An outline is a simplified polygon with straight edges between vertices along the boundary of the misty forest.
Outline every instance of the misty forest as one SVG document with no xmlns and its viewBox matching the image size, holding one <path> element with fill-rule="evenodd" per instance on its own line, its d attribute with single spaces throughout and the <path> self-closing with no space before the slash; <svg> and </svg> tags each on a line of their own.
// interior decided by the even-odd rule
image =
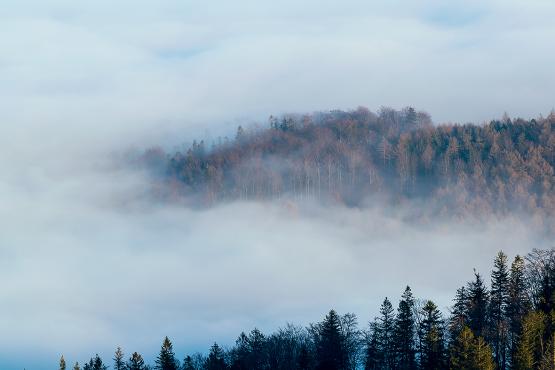
<svg viewBox="0 0 555 370">
<path fill-rule="evenodd" d="M 451 218 L 502 216 L 515 213 L 549 234 L 553 233 L 555 141 L 555 113 L 532 120 L 503 118 L 483 125 L 432 125 L 430 115 L 409 107 L 399 111 L 383 107 L 376 115 L 365 108 L 349 111 L 270 117 L 268 127 L 239 127 L 233 139 L 225 138 L 209 144 L 196 140 L 188 150 L 168 154 L 157 147 L 133 158 L 134 164 L 147 169 L 151 176 L 153 193 L 159 201 L 201 207 L 237 200 L 282 200 L 296 205 L 311 201 L 355 207 L 365 207 L 376 201 L 390 205 L 416 204 L 408 222 L 424 222 L 429 217 L 439 216 Z M 313 369 L 317 370 L 394 369 L 555 369 L 555 250 L 534 249 L 527 255 L 510 260 L 506 254 L 499 252 L 487 277 L 476 270 L 469 282 L 457 289 L 450 307 L 444 310 L 436 305 L 433 297 L 417 298 L 408 285 L 397 299 L 386 297 L 379 308 L 379 316 L 367 324 L 359 322 L 355 313 L 341 314 L 332 309 L 321 321 L 307 326 L 287 324 L 273 333 L 264 333 L 257 329 L 240 333 L 233 346 L 213 344 L 206 353 L 176 354 L 168 337 L 164 339 L 155 364 L 147 364 L 138 352 L 125 353 L 118 347 L 112 359 L 104 360 L 98 355 L 80 364 L 71 365 L 74 370 L 104 370 L 111 366 L 115 370 L 224 370 Z M 70 368 L 63 356 L 60 361 L 60 370 Z"/>
<path fill-rule="evenodd" d="M 209 143 L 195 141 L 189 149 L 168 154 L 158 148 L 147 150 L 138 161 L 152 170 L 158 180 L 157 196 L 167 199 L 205 205 L 228 200 L 288 199 L 296 201 L 314 200 L 353 207 L 363 207 L 375 201 L 390 205 L 418 204 L 410 217 L 421 221 L 433 216 L 466 218 L 475 217 L 487 218 L 491 215 L 519 215 L 548 231 L 555 231 L 552 216 L 555 209 L 554 175 L 555 155 L 555 111 L 546 118 L 528 120 L 505 117 L 485 125 L 465 124 L 433 125 L 429 114 L 408 107 L 400 111 L 384 107 L 376 115 L 365 108 L 349 111 L 270 117 L 268 128 L 257 125 L 247 128 L 239 126 L 235 138 L 225 138 Z"/>
<path fill-rule="evenodd" d="M 168 337 L 164 339 L 154 364 L 147 364 L 139 352 L 126 353 L 118 346 L 112 359 L 106 361 L 97 355 L 81 365 L 77 362 L 71 368 L 62 355 L 59 370 L 104 370 L 110 367 L 116 370 L 275 370 L 438 369 L 492 370 L 497 369 L 553 369 L 555 356 L 555 250 L 534 250 L 524 257 L 516 255 L 511 262 L 506 254 L 499 252 L 494 260 L 491 272 L 487 278 L 476 271 L 470 281 L 456 290 L 451 308 L 445 313 L 431 299 L 417 299 L 408 285 L 397 300 L 386 297 L 379 308 L 379 316 L 367 324 L 359 323 L 355 313 L 341 314 L 332 309 L 321 321 L 304 327 L 289 323 L 275 332 L 266 334 L 255 328 L 239 334 L 234 345 L 228 348 L 214 343 L 206 354 L 197 353 L 180 356 L 174 352 L 172 343 Z"/>
</svg>

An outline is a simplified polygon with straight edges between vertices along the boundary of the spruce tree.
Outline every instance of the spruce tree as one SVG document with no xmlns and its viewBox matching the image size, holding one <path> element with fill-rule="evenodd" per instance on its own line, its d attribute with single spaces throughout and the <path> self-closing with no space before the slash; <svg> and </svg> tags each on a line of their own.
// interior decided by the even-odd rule
<svg viewBox="0 0 555 370">
<path fill-rule="evenodd" d="M 449 320 L 449 331 L 450 343 L 454 343 L 457 339 L 468 321 L 467 314 L 468 316 L 468 300 L 467 293 L 465 287 L 460 287 L 462 288 L 457 289 L 453 305 L 451 309 L 451 314 Z"/>
<path fill-rule="evenodd" d="M 523 258 L 517 255 L 512 263 L 510 271 L 509 294 L 509 301 L 507 309 L 509 324 L 509 362 L 513 363 L 516 356 L 517 348 L 520 338 L 522 330 L 522 323 L 525 316 L 530 309 L 530 301 L 529 301 L 526 289 L 525 264 Z"/>
<path fill-rule="evenodd" d="M 450 369 L 455 370 L 474 370 L 473 363 L 474 342 L 475 338 L 474 335 L 468 327 L 464 326 L 459 333 L 459 335 L 453 341 L 450 352 Z"/>
<path fill-rule="evenodd" d="M 337 370 L 344 369 L 346 358 L 344 350 L 343 338 L 341 332 L 341 325 L 339 315 L 333 310 L 331 310 L 320 325 L 317 347 L 316 370 Z"/>
<path fill-rule="evenodd" d="M 310 354 L 306 345 L 304 344 L 303 344 L 300 349 L 297 361 L 297 369 L 300 370 L 309 370 L 310 368 Z"/>
<path fill-rule="evenodd" d="M 440 370 L 445 368 L 445 361 L 444 324 L 440 312 L 435 304 L 431 301 L 427 301 L 422 310 L 423 319 L 420 324 L 419 331 L 419 340 L 420 368 L 428 370 Z"/>
<path fill-rule="evenodd" d="M 407 286 L 402 296 L 398 307 L 393 336 L 393 345 L 395 352 L 395 357 L 396 369 L 407 370 L 416 368 L 415 355 L 415 345 L 414 341 L 415 333 L 415 320 L 413 311 L 414 307 L 414 299 L 410 287 Z"/>
<path fill-rule="evenodd" d="M 134 352 L 129 359 L 126 365 L 126 369 L 129 370 L 147 370 L 147 366 L 146 366 L 142 357 L 139 353 L 135 352 Z"/>
<path fill-rule="evenodd" d="M 125 366 L 124 355 L 122 350 L 121 347 L 117 347 L 116 351 L 115 352 L 113 360 L 114 362 L 114 370 L 125 370 Z"/>
<path fill-rule="evenodd" d="M 255 328 L 249 335 L 248 339 L 249 353 L 248 360 L 249 370 L 260 370 L 264 368 L 266 364 L 265 348 L 265 344 L 266 340 L 264 336 L 260 330 Z"/>
<path fill-rule="evenodd" d="M 505 370 L 507 363 L 508 339 L 508 309 L 510 297 L 509 286 L 509 273 L 507 265 L 507 257 L 503 252 L 499 252 L 494 261 L 494 269 L 491 276 L 491 288 L 488 315 L 491 328 L 490 337 L 498 370 Z"/>
<path fill-rule="evenodd" d="M 178 364 L 173 351 L 173 347 L 171 342 L 167 336 L 166 336 L 161 347 L 160 353 L 155 361 L 155 369 L 160 370 L 178 370 Z"/>
<path fill-rule="evenodd" d="M 208 357 L 205 362 L 205 370 L 226 370 L 227 368 L 224 357 L 224 352 L 216 342 L 210 349 Z"/>
<path fill-rule="evenodd" d="M 468 283 L 468 325 L 472 331 L 477 336 L 483 336 L 486 334 L 488 299 L 488 291 L 479 273 L 475 272 L 475 281 Z"/>
<path fill-rule="evenodd" d="M 78 362 L 76 362 L 73 368 L 73 370 L 80 370 L 80 367 Z"/>
<path fill-rule="evenodd" d="M 59 362 L 59 370 L 66 370 L 66 362 L 63 355 L 62 355 Z"/>
<path fill-rule="evenodd" d="M 387 369 L 394 369 L 395 361 L 393 342 L 395 319 L 393 306 L 386 296 L 380 308 L 379 326 L 380 342 L 379 340 L 380 350 L 383 355 L 383 366 Z"/>
</svg>

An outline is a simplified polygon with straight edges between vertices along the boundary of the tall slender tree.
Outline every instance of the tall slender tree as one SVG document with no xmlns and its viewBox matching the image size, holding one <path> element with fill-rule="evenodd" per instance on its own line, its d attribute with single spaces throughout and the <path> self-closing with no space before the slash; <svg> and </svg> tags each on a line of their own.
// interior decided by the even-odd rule
<svg viewBox="0 0 555 370">
<path fill-rule="evenodd" d="M 214 343 L 210 350 L 208 357 L 205 362 L 205 370 L 227 370 L 228 368 L 224 356 L 224 352 L 218 344 Z"/>
<path fill-rule="evenodd" d="M 345 355 L 343 339 L 341 332 L 341 324 L 339 316 L 334 310 L 331 310 L 320 325 L 317 347 L 316 370 L 341 370 L 345 368 L 346 355 Z"/>
<path fill-rule="evenodd" d="M 380 344 L 380 350 L 383 356 L 383 363 L 384 369 L 393 369 L 395 365 L 395 359 L 394 342 L 393 338 L 394 334 L 395 320 L 394 310 L 392 304 L 386 296 L 380 308 L 379 326 Z"/>
<path fill-rule="evenodd" d="M 63 355 L 62 355 L 59 362 L 59 370 L 66 370 L 66 362 Z"/>
<path fill-rule="evenodd" d="M 422 310 L 422 314 L 423 318 L 420 324 L 419 331 L 419 342 L 420 368 L 424 370 L 440 370 L 445 369 L 445 354 L 444 331 L 444 323 L 440 312 L 435 304 L 431 301 L 427 301 Z"/>
<path fill-rule="evenodd" d="M 472 331 L 477 336 L 483 336 L 486 334 L 487 324 L 487 312 L 489 297 L 488 291 L 480 274 L 475 271 L 475 280 L 468 284 L 468 325 Z"/>
<path fill-rule="evenodd" d="M 114 370 L 125 370 L 125 366 L 124 355 L 122 350 L 121 347 L 117 347 L 116 351 L 115 352 L 113 360 L 114 362 Z"/>
<path fill-rule="evenodd" d="M 161 347 L 160 352 L 155 362 L 155 369 L 160 370 L 178 370 L 178 363 L 175 357 L 172 344 L 168 337 L 166 336 Z"/>
<path fill-rule="evenodd" d="M 508 321 L 508 309 L 510 298 L 509 273 L 507 263 L 507 257 L 501 250 L 497 255 L 494 261 L 494 269 L 491 275 L 491 287 L 488 314 L 490 329 L 489 336 L 493 348 L 496 365 L 498 370 L 505 370 L 507 365 L 509 319 Z"/>
<path fill-rule="evenodd" d="M 508 340 L 509 354 L 509 362 L 513 363 L 516 356 L 518 343 L 519 343 L 522 331 L 522 323 L 525 316 L 530 309 L 531 304 L 528 298 L 525 271 L 525 262 L 523 258 L 517 255 L 512 263 L 510 271 L 509 294 L 509 303 L 507 309 L 509 324 L 509 336 Z"/>
<path fill-rule="evenodd" d="M 393 336 L 393 345 L 395 352 L 395 364 L 396 369 L 404 370 L 415 369 L 416 367 L 415 354 L 415 332 L 414 303 L 414 299 L 410 287 L 407 286 L 403 293 L 398 307 Z"/>
</svg>

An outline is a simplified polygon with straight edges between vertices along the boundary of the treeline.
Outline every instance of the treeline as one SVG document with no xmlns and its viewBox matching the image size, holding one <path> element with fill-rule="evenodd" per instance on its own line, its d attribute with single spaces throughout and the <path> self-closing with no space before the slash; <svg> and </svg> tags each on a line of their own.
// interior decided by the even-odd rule
<svg viewBox="0 0 555 370">
<path fill-rule="evenodd" d="M 362 206 L 367 199 L 376 195 L 394 204 L 416 199 L 428 205 L 424 211 L 432 214 L 473 215 L 522 211 L 536 215 L 539 222 L 549 219 L 555 210 L 554 175 L 555 153 L 555 112 L 544 118 L 528 120 L 504 118 L 485 125 L 464 124 L 448 124 L 433 126 L 429 115 L 409 107 L 400 111 L 383 107 L 376 115 L 365 108 L 349 111 L 270 117 L 268 127 L 238 128 L 235 139 L 221 138 L 212 143 L 194 142 L 188 150 L 168 154 L 160 149 L 149 149 L 142 157 L 142 162 L 162 173 L 158 194 L 171 199 L 196 199 L 206 204 L 232 199 L 270 199 L 286 197 L 298 200 L 312 199 L 338 202 L 351 206 Z"/>
<path fill-rule="evenodd" d="M 495 369 L 536 370 L 555 369 L 555 250 L 535 250 L 523 258 L 517 255 L 511 263 L 502 251 L 495 258 L 488 288 L 481 275 L 475 271 L 473 279 L 457 290 L 452 306 L 447 314 L 442 313 L 433 301 L 416 299 L 408 286 L 402 294 L 395 310 L 389 298 L 384 299 L 377 317 L 364 328 L 359 328 L 357 317 L 351 313 L 340 315 L 332 309 L 322 321 L 305 327 L 289 325 L 267 336 L 256 328 L 248 334 L 241 333 L 232 347 L 227 350 L 214 343 L 207 354 L 186 355 L 180 362 L 174 352 L 171 342 L 166 336 L 153 366 L 146 365 L 141 355 L 136 352 L 126 358 L 120 347 L 116 350 L 112 364 L 114 370 L 316 370 L 395 369 L 404 370 L 415 369 L 491 370 Z M 81 367 L 75 363 L 74 370 L 105 370 L 109 366 L 97 355 Z M 63 356 L 60 362 L 60 370 L 67 370 Z"/>
</svg>

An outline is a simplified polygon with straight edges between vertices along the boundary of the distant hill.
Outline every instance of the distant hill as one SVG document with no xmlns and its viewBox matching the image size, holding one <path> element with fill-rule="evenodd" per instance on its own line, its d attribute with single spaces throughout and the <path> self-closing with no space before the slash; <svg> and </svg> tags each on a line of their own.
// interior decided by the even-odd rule
<svg viewBox="0 0 555 370">
<path fill-rule="evenodd" d="M 450 214 L 458 216 L 523 212 L 545 220 L 555 211 L 554 175 L 555 153 L 555 113 L 543 118 L 529 120 L 504 118 L 485 125 L 465 124 L 447 124 L 434 126 L 428 114 L 409 107 L 399 111 L 383 107 L 376 115 L 365 108 L 348 111 L 270 117 L 267 128 L 238 128 L 236 138 L 221 140 L 208 147 L 203 141 L 194 143 L 187 151 L 167 154 L 159 149 L 150 149 L 144 153 L 141 161 L 151 167 L 163 168 L 163 175 L 159 176 L 158 193 L 169 199 L 188 198 L 204 204 L 237 199 L 245 200 L 282 198 L 328 202 L 339 202 L 348 206 L 363 206 L 370 201 L 379 201 L 391 205 L 410 203 L 418 206 L 422 215 Z"/>
</svg>

